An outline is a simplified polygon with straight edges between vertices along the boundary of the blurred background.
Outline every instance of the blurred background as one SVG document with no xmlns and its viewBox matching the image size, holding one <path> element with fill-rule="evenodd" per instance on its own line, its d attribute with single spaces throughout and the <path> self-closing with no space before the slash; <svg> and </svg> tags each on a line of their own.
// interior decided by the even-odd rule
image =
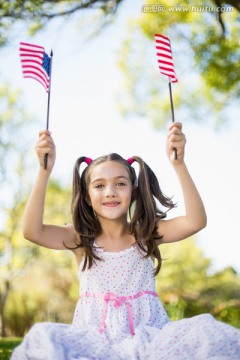
<svg viewBox="0 0 240 360">
<path fill-rule="evenodd" d="M 67 1 L 14 1 L 0 3 L 0 186 L 0 336 L 23 336 L 33 323 L 40 321 L 71 322 L 78 294 L 77 268 L 72 254 L 67 251 L 60 252 L 41 248 L 24 240 L 21 231 L 22 213 L 38 169 L 38 164 L 34 149 L 39 131 L 46 127 L 47 95 L 42 86 L 32 79 L 23 79 L 19 54 L 19 41 L 44 46 L 47 53 L 53 50 L 53 61 L 50 115 L 50 128 L 57 147 L 57 159 L 48 190 L 45 211 L 46 223 L 61 224 L 71 222 L 70 208 L 72 171 L 75 160 L 83 155 L 93 158 L 111 152 L 118 152 L 124 157 L 139 155 L 145 160 L 158 176 L 163 192 L 174 199 L 179 205 L 168 216 L 175 216 L 183 212 L 182 197 L 177 180 L 165 154 L 165 140 L 171 120 L 168 86 L 168 79 L 159 72 L 155 49 L 154 34 L 159 33 L 170 37 L 178 83 L 172 85 L 176 120 L 182 122 L 187 139 L 186 162 L 203 199 L 208 216 L 208 227 L 195 236 L 180 243 L 162 246 L 163 267 L 157 278 L 157 291 L 173 321 L 208 311 L 217 318 L 240 328 L 240 304 L 239 213 L 240 185 L 239 160 L 240 108 L 239 104 L 240 88 L 240 10 L 239 3 L 234 1 L 223 2 L 219 9 L 214 1 L 194 6 L 184 0 L 180 6 L 174 1 L 105 0 Z"/>
</svg>

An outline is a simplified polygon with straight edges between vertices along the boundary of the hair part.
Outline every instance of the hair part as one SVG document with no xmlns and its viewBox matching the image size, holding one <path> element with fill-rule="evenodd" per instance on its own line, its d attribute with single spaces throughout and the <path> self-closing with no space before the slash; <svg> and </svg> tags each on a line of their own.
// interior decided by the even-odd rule
<svg viewBox="0 0 240 360">
<path fill-rule="evenodd" d="M 91 170 L 98 165 L 107 161 L 113 161 L 122 164 L 127 169 L 133 187 L 131 203 L 129 208 L 130 224 L 130 232 L 135 238 L 138 245 L 146 254 L 144 257 L 153 257 L 157 259 L 157 265 L 155 269 L 154 275 L 157 275 L 160 270 L 162 261 L 160 251 L 156 243 L 156 239 L 160 239 L 164 236 L 159 236 L 157 232 L 157 221 L 162 218 L 166 217 L 166 212 L 176 206 L 171 199 L 165 196 L 161 190 L 156 176 L 147 164 L 138 156 L 134 156 L 131 158 L 139 164 L 139 171 L 137 177 L 134 167 L 129 164 L 129 162 L 116 153 L 111 154 L 97 158 L 90 163 L 83 171 L 80 176 L 80 165 L 87 160 L 85 156 L 78 158 L 75 164 L 73 174 L 73 182 L 72 201 L 71 205 L 73 225 L 80 239 L 75 248 L 84 248 L 85 252 L 85 257 L 83 267 L 83 272 L 87 267 L 90 269 L 96 260 L 103 260 L 94 253 L 94 239 L 101 234 L 101 227 L 99 222 L 89 201 L 88 188 L 90 180 Z M 156 200 L 164 207 L 168 209 L 164 212 L 157 207 Z"/>
</svg>

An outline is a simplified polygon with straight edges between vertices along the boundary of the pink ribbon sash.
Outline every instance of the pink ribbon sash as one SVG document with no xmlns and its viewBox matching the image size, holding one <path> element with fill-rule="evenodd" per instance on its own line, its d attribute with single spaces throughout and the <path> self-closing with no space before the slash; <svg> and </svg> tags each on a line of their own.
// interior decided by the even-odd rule
<svg viewBox="0 0 240 360">
<path fill-rule="evenodd" d="M 104 300 L 104 304 L 100 326 L 100 330 L 99 328 L 100 333 L 104 333 L 106 326 L 106 321 L 105 323 L 106 318 L 108 305 L 109 301 L 113 301 L 114 302 L 114 306 L 117 310 L 121 305 L 123 305 L 127 306 L 128 318 L 129 323 L 129 327 L 131 335 L 135 335 L 134 329 L 134 325 L 132 307 L 131 303 L 127 300 L 131 300 L 136 299 L 145 294 L 152 295 L 158 297 L 158 294 L 152 291 L 144 290 L 134 295 L 126 296 L 118 296 L 113 293 L 109 292 L 106 294 L 94 294 L 87 292 L 80 295 L 80 298 L 85 297 L 90 297 L 101 298 Z"/>
</svg>

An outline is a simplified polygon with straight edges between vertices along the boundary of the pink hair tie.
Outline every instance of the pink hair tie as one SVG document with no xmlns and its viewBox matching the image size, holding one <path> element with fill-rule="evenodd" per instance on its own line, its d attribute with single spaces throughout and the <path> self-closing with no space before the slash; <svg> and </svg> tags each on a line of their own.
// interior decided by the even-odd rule
<svg viewBox="0 0 240 360">
<path fill-rule="evenodd" d="M 88 164 L 86 165 L 90 165 L 90 164 L 92 161 L 92 159 L 88 157 L 86 157 L 84 161 L 86 161 L 84 162 Z"/>
<path fill-rule="evenodd" d="M 127 159 L 127 163 L 128 161 L 129 165 L 133 165 L 131 164 L 136 160 L 131 157 Z"/>
</svg>

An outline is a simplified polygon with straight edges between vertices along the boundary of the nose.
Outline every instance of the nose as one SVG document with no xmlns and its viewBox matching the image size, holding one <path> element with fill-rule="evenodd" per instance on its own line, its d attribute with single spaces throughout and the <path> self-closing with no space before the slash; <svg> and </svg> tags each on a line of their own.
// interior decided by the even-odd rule
<svg viewBox="0 0 240 360">
<path fill-rule="evenodd" d="M 109 185 L 106 189 L 106 196 L 109 197 L 115 197 L 116 195 L 116 187 L 111 185 Z"/>
</svg>

